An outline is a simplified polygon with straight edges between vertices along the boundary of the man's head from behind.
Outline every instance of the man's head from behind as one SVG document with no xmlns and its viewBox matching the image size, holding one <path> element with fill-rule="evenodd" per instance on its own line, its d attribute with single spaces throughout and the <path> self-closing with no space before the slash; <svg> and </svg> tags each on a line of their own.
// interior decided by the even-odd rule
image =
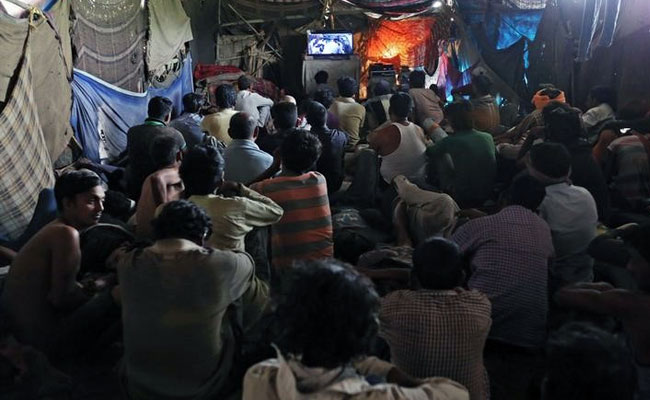
<svg viewBox="0 0 650 400">
<path fill-rule="evenodd" d="M 333 104 L 334 100 L 334 92 L 328 87 L 324 87 L 319 89 L 314 93 L 313 100 L 317 102 L 322 104 L 325 108 L 329 109 L 329 107 Z"/>
<path fill-rule="evenodd" d="M 391 118 L 394 122 L 403 121 L 407 119 L 411 111 L 413 106 L 413 102 L 410 96 L 406 93 L 399 92 L 395 94 L 390 97 L 389 104 L 389 114 Z"/>
<path fill-rule="evenodd" d="M 474 109 L 470 101 L 464 100 L 459 100 L 448 104 L 445 108 L 445 114 L 455 132 L 474 129 L 474 119 L 472 113 Z"/>
<path fill-rule="evenodd" d="M 150 151 L 151 159 L 153 160 L 156 170 L 171 166 L 177 161 L 180 161 L 182 157 L 182 152 L 177 139 L 169 135 L 158 135 L 151 143 Z"/>
<path fill-rule="evenodd" d="M 283 141 L 280 149 L 283 169 L 299 174 L 307 172 L 313 169 L 321 154 L 322 148 L 321 142 L 316 136 L 305 130 L 294 128 Z"/>
<path fill-rule="evenodd" d="M 613 108 L 616 108 L 616 93 L 611 87 L 607 86 L 594 86 L 590 91 L 588 96 L 588 100 L 589 106 L 594 107 L 604 103 L 609 105 Z"/>
<path fill-rule="evenodd" d="M 558 143 L 546 142 L 533 146 L 530 152 L 530 161 L 528 164 L 528 170 L 530 175 L 545 185 L 559 183 L 567 181 L 571 172 L 571 158 L 570 154 L 564 145 Z"/>
<path fill-rule="evenodd" d="M 182 100 L 183 104 L 183 111 L 187 113 L 198 113 L 202 105 L 203 97 L 197 94 L 193 93 L 188 93 L 183 96 Z"/>
<path fill-rule="evenodd" d="M 82 229 L 98 223 L 104 208 L 103 204 L 105 195 L 103 182 L 96 173 L 86 169 L 81 169 L 68 172 L 60 176 L 55 183 L 54 192 L 58 211 L 65 222 L 78 229 Z"/>
<path fill-rule="evenodd" d="M 544 400 L 607 400 L 611 399 L 624 400 L 633 400 L 636 384 L 636 373 L 632 358 L 624 343 L 613 335 L 590 324 L 573 322 L 566 325 L 550 336 L 547 345 L 547 370 L 542 389 Z"/>
<path fill-rule="evenodd" d="M 356 80 L 349 76 L 345 76 L 337 79 L 337 84 L 340 96 L 345 97 L 354 97 L 357 90 L 357 84 Z"/>
<path fill-rule="evenodd" d="M 529 175 L 522 175 L 514 180 L 507 194 L 508 198 L 508 205 L 515 205 L 524 207 L 536 213 L 545 196 L 545 189 L 543 184 L 536 179 Z"/>
<path fill-rule="evenodd" d="M 245 112 L 240 112 L 233 115 L 230 121 L 229 129 L 228 133 L 232 139 L 238 139 L 249 140 L 254 139 L 257 135 L 257 121 L 249 114 Z"/>
<path fill-rule="evenodd" d="M 321 70 L 317 72 L 314 77 L 316 84 L 327 84 L 329 78 L 329 74 L 325 71 L 323 70 Z"/>
<path fill-rule="evenodd" d="M 273 106 L 271 110 L 271 114 L 273 119 L 274 126 L 278 129 L 285 130 L 295 128 L 298 120 L 298 112 L 297 107 L 294 103 L 284 102 L 282 103 L 278 103 Z"/>
<path fill-rule="evenodd" d="M 185 187 L 186 196 L 197 195 L 207 195 L 215 193 L 216 189 L 220 187 L 223 181 L 224 167 L 224 160 L 219 150 L 215 147 L 201 144 L 193 147 L 186 153 L 181 164 L 179 171 Z"/>
<path fill-rule="evenodd" d="M 413 70 L 409 75 L 409 86 L 412 88 L 424 88 L 425 86 L 425 81 L 426 76 L 424 71 L 420 70 Z"/>
<path fill-rule="evenodd" d="M 148 104 L 148 117 L 154 119 L 166 122 L 170 122 L 173 108 L 173 104 L 171 100 L 165 97 L 160 96 L 156 96 L 151 99 Z"/>
<path fill-rule="evenodd" d="M 165 205 L 160 213 L 152 222 L 155 240 L 172 239 L 184 239 L 189 240 L 199 245 L 203 245 L 205 240 L 212 234 L 212 224 L 209 216 L 198 206 L 186 200 L 171 201 Z"/>
<path fill-rule="evenodd" d="M 566 100 L 564 92 L 556 88 L 552 87 L 547 87 L 538 91 L 533 97 L 532 102 L 537 110 L 541 110 L 545 107 L 552 101 L 560 102 L 565 104 Z"/>
<path fill-rule="evenodd" d="M 223 84 L 218 86 L 215 92 L 215 99 L 217 106 L 221 109 L 225 109 L 234 108 L 236 103 L 236 92 L 233 86 L 229 84 Z"/>
<path fill-rule="evenodd" d="M 550 102 L 542 111 L 542 113 L 548 136 L 551 141 L 562 143 L 569 143 L 576 140 L 582 136 L 582 124 L 579 110 L 576 109 L 565 103 L 555 102 Z"/>
<path fill-rule="evenodd" d="M 381 96 L 386 95 L 391 93 L 391 87 L 389 82 L 384 79 L 378 79 L 380 80 L 376 81 L 372 87 L 372 95 L 375 96 Z"/>
<path fill-rule="evenodd" d="M 306 107 L 307 114 L 306 115 L 307 121 L 312 127 L 317 128 L 322 128 L 326 126 L 327 120 L 327 110 L 321 103 L 314 101 L 309 101 Z"/>
<path fill-rule="evenodd" d="M 457 245 L 453 242 L 447 239 L 440 237 L 432 237 L 421 244 L 414 250 L 413 257 L 413 273 L 422 288 L 433 290 L 449 290 L 461 285 L 464 278 L 463 265 L 463 258 Z"/>
<path fill-rule="evenodd" d="M 282 273 L 280 289 L 276 293 L 275 325 L 274 330 L 276 334 L 275 342 L 285 354 L 291 354 L 301 357 L 301 363 L 308 367 L 319 367 L 331 369 L 345 365 L 357 357 L 367 354 L 371 342 L 378 330 L 377 316 L 379 307 L 379 299 L 369 280 L 355 272 L 350 266 L 334 260 L 323 260 L 300 263 Z"/>
<path fill-rule="evenodd" d="M 240 90 L 249 90 L 251 87 L 253 83 L 253 79 L 250 77 L 246 75 L 242 75 L 238 78 L 237 83 L 239 91 Z"/>
</svg>

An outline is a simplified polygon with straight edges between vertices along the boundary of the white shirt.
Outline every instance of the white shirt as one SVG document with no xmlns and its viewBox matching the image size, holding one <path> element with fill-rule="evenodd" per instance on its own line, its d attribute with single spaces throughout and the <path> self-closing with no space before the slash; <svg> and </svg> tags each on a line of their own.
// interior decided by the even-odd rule
<svg viewBox="0 0 650 400">
<path fill-rule="evenodd" d="M 610 105 L 606 103 L 602 103 L 596 107 L 592 108 L 585 112 L 582 116 L 583 123 L 586 128 L 590 128 L 595 126 L 599 123 L 607 119 L 616 117 L 614 111 Z"/>
<path fill-rule="evenodd" d="M 387 183 L 391 183 L 394 177 L 398 175 L 403 175 L 412 180 L 417 181 L 425 175 L 427 162 L 425 153 L 426 151 L 426 146 L 419 134 L 420 128 L 413 123 L 409 122 L 409 126 L 405 126 L 399 123 L 391 123 L 399 130 L 401 138 L 400 143 L 396 150 L 389 154 L 382 157 L 382 163 L 380 169 L 381 175 Z"/>
<path fill-rule="evenodd" d="M 598 219 L 596 204 L 592 196 L 585 188 L 564 183 L 559 183 L 546 187 L 546 195 L 539 207 L 540 216 L 547 222 L 550 228 L 556 255 L 552 275 L 556 275 L 562 283 L 571 283 L 593 280 L 592 260 L 586 253 L 589 244 L 595 238 Z"/>
<path fill-rule="evenodd" d="M 253 117 L 258 122 L 258 126 L 263 127 L 267 121 L 261 121 L 259 107 L 270 107 L 274 104 L 272 100 L 255 93 L 248 90 L 240 90 L 237 94 L 235 109 L 237 111 L 242 111 L 247 113 Z M 264 114 L 268 116 L 268 113 Z"/>
<path fill-rule="evenodd" d="M 463 386 L 447 378 L 432 378 L 424 379 L 421 385 L 413 388 L 401 387 L 395 384 L 381 383 L 372 385 L 366 381 L 365 377 L 370 375 L 384 379 L 393 366 L 374 357 L 369 357 L 357 363 L 353 367 L 329 369 L 306 367 L 296 361 L 286 360 L 279 353 L 278 358 L 264 361 L 252 366 L 245 375 L 243 387 L 243 400 L 359 400 L 426 400 L 430 399 L 469 400 L 469 394 Z"/>
</svg>

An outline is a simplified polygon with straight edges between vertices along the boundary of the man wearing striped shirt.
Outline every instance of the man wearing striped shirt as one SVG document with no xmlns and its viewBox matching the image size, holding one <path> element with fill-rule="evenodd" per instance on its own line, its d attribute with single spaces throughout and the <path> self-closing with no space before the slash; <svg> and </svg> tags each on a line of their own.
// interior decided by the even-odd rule
<svg viewBox="0 0 650 400">
<path fill-rule="evenodd" d="M 320 157 L 322 146 L 318 138 L 305 130 L 295 129 L 283 142 L 272 166 L 255 181 L 259 181 L 252 185 L 252 189 L 272 199 L 284 209 L 284 214 L 278 223 L 272 226 L 272 263 L 275 269 L 291 266 L 295 260 L 309 260 L 333 257 L 333 247 L 331 213 L 329 205 L 326 178 L 314 170 L 316 162 Z M 276 174 L 280 168 L 280 159 L 282 171 L 276 178 L 266 179 Z"/>
</svg>

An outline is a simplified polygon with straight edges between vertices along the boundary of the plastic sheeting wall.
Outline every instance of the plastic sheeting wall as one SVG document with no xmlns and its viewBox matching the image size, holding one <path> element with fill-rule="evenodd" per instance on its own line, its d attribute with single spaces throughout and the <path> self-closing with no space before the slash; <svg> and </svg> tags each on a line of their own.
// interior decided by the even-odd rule
<svg viewBox="0 0 650 400">
<path fill-rule="evenodd" d="M 73 93 L 73 105 L 71 122 L 75 131 L 75 135 L 83 147 L 84 156 L 95 162 L 116 157 L 126 148 L 126 133 L 130 127 L 143 123 L 147 115 L 147 103 L 154 96 L 164 96 L 170 98 L 179 112 L 182 108 L 182 95 L 193 91 L 192 70 L 191 56 L 185 60 L 180 76 L 166 89 L 150 88 L 144 93 L 130 92 L 119 88 L 81 71 L 75 70 L 74 79 L 72 83 Z"/>
</svg>

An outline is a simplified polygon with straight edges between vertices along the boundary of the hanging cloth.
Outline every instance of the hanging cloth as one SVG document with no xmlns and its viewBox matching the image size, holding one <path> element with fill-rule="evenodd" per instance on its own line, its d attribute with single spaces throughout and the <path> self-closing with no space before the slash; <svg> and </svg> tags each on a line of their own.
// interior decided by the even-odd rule
<svg viewBox="0 0 650 400">
<path fill-rule="evenodd" d="M 30 27 L 24 44 L 22 59 L 19 63 L 16 81 L 0 114 L 0 185 L 0 234 L 11 240 L 17 239 L 28 225 L 33 215 L 40 191 L 45 188 L 52 187 L 54 183 L 52 164 L 42 132 L 33 91 L 30 49 L 31 32 L 34 28 L 35 15 L 39 15 L 37 9 L 31 9 L 29 19 Z"/>
</svg>

